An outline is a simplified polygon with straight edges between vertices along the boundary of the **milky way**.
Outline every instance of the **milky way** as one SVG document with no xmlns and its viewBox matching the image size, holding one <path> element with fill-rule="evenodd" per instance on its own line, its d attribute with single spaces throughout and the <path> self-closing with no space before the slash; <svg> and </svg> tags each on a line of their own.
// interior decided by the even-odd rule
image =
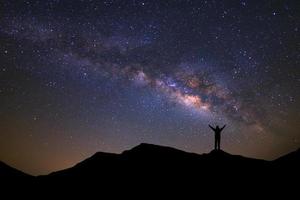
<svg viewBox="0 0 300 200">
<path fill-rule="evenodd" d="M 207 124 L 218 125 L 227 124 L 222 139 L 222 148 L 230 153 L 266 159 L 273 159 L 299 147 L 299 107 L 298 102 L 300 93 L 299 46 L 299 37 L 300 5 L 296 0 L 286 1 L 136 1 L 68 1 L 51 0 L 47 1 L 3 1 L 2 6 L 0 28 L 0 159 L 20 169 L 33 174 L 41 174 L 68 167 L 98 151 L 120 152 L 143 142 L 166 145 L 198 153 L 208 152 L 212 149 L 213 138 Z"/>
</svg>

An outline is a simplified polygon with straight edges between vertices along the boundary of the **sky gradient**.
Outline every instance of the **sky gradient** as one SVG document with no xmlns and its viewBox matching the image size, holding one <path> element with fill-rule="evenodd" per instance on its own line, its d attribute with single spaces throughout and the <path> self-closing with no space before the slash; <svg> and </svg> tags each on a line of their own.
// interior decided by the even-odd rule
<svg viewBox="0 0 300 200">
<path fill-rule="evenodd" d="M 300 3 L 296 0 L 265 1 L 261 0 L 195 1 L 141 1 L 137 0 L 79 1 L 58 0 L 32 1 L 21 1 L 9 0 L 0 2 L 0 160 L 31 174 L 44 174 L 71 166 L 99 151 L 114 152 L 118 153 L 144 142 L 170 146 L 192 152 L 200 153 L 209 152 L 213 147 L 213 134 L 207 125 L 228 124 L 222 134 L 221 148 L 230 153 L 270 160 L 294 150 L 300 146 L 299 100 L 300 94 L 300 39 L 299 35 L 300 21 Z"/>
</svg>

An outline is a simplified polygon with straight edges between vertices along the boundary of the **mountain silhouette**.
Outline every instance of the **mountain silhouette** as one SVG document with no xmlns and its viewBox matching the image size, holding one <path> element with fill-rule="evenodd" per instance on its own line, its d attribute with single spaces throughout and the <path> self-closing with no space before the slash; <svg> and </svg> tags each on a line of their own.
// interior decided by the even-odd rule
<svg viewBox="0 0 300 200">
<path fill-rule="evenodd" d="M 126 184 L 129 180 L 137 183 L 154 182 L 159 183 L 166 182 L 170 183 L 175 181 L 192 179 L 196 181 L 202 180 L 203 181 L 226 180 L 231 179 L 242 180 L 253 179 L 270 180 L 270 177 L 283 177 L 287 174 L 291 174 L 294 177 L 299 175 L 298 171 L 299 167 L 300 150 L 291 153 L 281 157 L 273 161 L 268 161 L 244 157 L 239 155 L 232 155 L 221 150 L 214 150 L 209 153 L 201 154 L 191 153 L 169 147 L 143 143 L 133 148 L 125 151 L 120 154 L 98 152 L 72 167 L 45 175 L 35 177 L 35 180 L 44 183 L 57 180 L 62 181 L 67 181 L 74 180 L 82 183 L 82 180 L 92 180 L 101 181 L 107 183 L 113 180 L 114 184 Z M 12 168 L 3 163 L 0 163 L 0 175 L 8 177 L 29 177 L 29 175 Z"/>
<path fill-rule="evenodd" d="M 98 176 L 103 177 L 107 175 L 112 176 L 118 174 L 118 176 L 122 176 L 126 174 L 141 174 L 145 173 L 158 174 L 170 175 L 175 171 L 186 173 L 193 171 L 196 175 L 198 170 L 205 169 L 211 170 L 215 168 L 220 168 L 219 164 L 222 165 L 222 169 L 231 170 L 242 167 L 260 167 L 269 163 L 267 161 L 232 155 L 220 150 L 214 150 L 207 154 L 199 155 L 194 153 L 190 153 L 173 148 L 143 143 L 129 150 L 127 150 L 120 154 L 116 154 L 99 152 L 87 159 L 68 169 L 63 170 L 51 173 L 48 177 L 76 176 L 87 177 L 92 177 L 94 178 Z"/>
<path fill-rule="evenodd" d="M 299 149 L 295 151 L 283 156 L 279 158 L 274 161 L 275 162 L 278 164 L 284 165 L 299 166 L 300 164 L 300 147 Z"/>
<path fill-rule="evenodd" d="M 69 178 L 75 178 L 93 180 L 120 180 L 119 183 L 123 180 L 134 180 L 143 184 L 146 181 L 156 182 L 159 180 L 171 181 L 172 180 L 186 180 L 190 178 L 194 180 L 202 180 L 209 181 L 212 179 L 221 179 L 225 180 L 234 178 L 238 180 L 251 179 L 260 178 L 264 180 L 268 180 L 275 174 L 280 176 L 280 174 L 291 173 L 289 165 L 294 165 L 299 157 L 299 151 L 284 156 L 274 161 L 269 161 L 244 157 L 239 155 L 232 155 L 221 150 L 214 150 L 208 153 L 200 155 L 179 150 L 174 148 L 143 143 L 133 148 L 125 151 L 120 154 L 107 153 L 99 152 L 70 168 L 48 174 L 50 175 L 40 176 L 37 179 L 46 180 L 65 180 Z"/>
<path fill-rule="evenodd" d="M 0 162 L 0 177 L 3 178 L 28 178 L 33 177 L 21 171 L 9 166 L 9 165 L 6 164 L 1 161 Z"/>
</svg>

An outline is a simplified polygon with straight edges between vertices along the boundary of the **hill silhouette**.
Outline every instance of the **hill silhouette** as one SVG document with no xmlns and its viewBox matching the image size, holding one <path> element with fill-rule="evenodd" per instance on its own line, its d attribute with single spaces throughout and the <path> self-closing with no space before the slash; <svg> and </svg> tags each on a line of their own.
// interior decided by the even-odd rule
<svg viewBox="0 0 300 200">
<path fill-rule="evenodd" d="M 0 162 L 0 177 L 3 178 L 18 178 L 27 179 L 32 177 L 32 176 L 25 173 L 10 166 L 1 161 Z"/>
<path fill-rule="evenodd" d="M 200 155 L 179 150 L 174 148 L 143 143 L 133 148 L 125 151 L 120 154 L 116 154 L 99 152 L 87 159 L 70 168 L 52 173 L 45 176 L 37 177 L 42 180 L 54 180 L 56 179 L 63 180 L 76 177 L 76 178 L 92 180 L 121 180 L 134 180 L 141 183 L 147 181 L 156 182 L 159 180 L 169 181 L 173 180 L 186 180 L 190 178 L 194 180 L 209 180 L 218 178 L 224 180 L 233 178 L 239 180 L 260 178 L 264 180 L 269 180 L 275 173 L 277 177 L 285 175 L 287 173 L 295 173 L 296 169 L 292 172 L 290 165 L 296 166 L 300 155 L 299 150 L 273 161 L 268 161 L 244 157 L 239 155 L 232 155 L 221 150 L 214 150 L 209 153 Z"/>
<path fill-rule="evenodd" d="M 279 165 L 280 163 L 280 165 L 284 165 L 299 166 L 300 164 L 300 147 L 299 149 L 295 151 L 283 156 L 279 158 L 274 161 L 275 162 Z"/>
<path fill-rule="evenodd" d="M 206 181 L 216 179 L 226 180 L 231 179 L 243 180 L 252 179 L 270 180 L 270 177 L 280 177 L 289 174 L 298 176 L 300 150 L 291 153 L 272 161 L 268 161 L 244 157 L 239 155 L 232 155 L 221 150 L 214 150 L 209 153 L 200 155 L 179 150 L 174 148 L 143 143 L 133 148 L 125 151 L 119 154 L 99 152 L 70 168 L 54 172 L 48 175 L 38 176 L 34 179 L 43 183 L 57 180 L 62 181 L 67 181 L 74 180 L 79 182 L 84 179 L 93 180 L 100 180 L 107 183 L 107 181 L 118 180 L 118 184 L 125 184 L 130 180 L 136 183 L 153 182 L 170 182 L 189 179 Z M 0 168 L 0 175 L 8 177 L 30 177 L 24 173 L 1 163 Z"/>
</svg>

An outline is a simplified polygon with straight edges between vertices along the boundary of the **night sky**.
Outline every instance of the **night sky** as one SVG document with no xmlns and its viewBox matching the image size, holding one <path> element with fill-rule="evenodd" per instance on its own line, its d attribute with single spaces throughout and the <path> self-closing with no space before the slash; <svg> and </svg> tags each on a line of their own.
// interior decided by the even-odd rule
<svg viewBox="0 0 300 200">
<path fill-rule="evenodd" d="M 214 136 L 207 124 L 226 126 L 222 134 L 222 148 L 229 153 L 270 160 L 294 150 L 300 146 L 300 108 L 299 104 L 300 90 L 300 0 L 273 0 L 180 1 L 158 0 L 154 1 L 126 0 L 89 1 L 47 0 L 33 1 L 7 0 L 0 3 L 0 159 L 12 166 L 31 174 L 44 174 L 72 166 L 98 151 L 119 153 L 143 142 L 175 147 L 189 152 L 204 153 L 213 150 Z"/>
</svg>

